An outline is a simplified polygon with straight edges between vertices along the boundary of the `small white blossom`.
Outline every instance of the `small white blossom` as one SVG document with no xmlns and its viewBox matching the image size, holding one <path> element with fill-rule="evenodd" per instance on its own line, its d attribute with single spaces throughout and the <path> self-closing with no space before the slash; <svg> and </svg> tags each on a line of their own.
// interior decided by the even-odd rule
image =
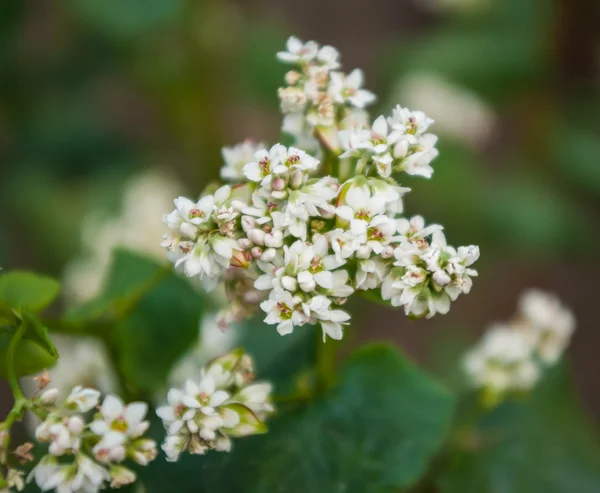
<svg viewBox="0 0 600 493">
<path fill-rule="evenodd" d="M 252 161 L 256 152 L 259 150 L 264 148 L 264 144 L 260 142 L 256 143 L 250 140 L 245 140 L 245 141 L 232 147 L 223 147 L 221 152 L 223 158 L 224 164 L 220 171 L 221 177 L 224 180 L 237 181 L 242 181 L 244 178 L 243 168 L 247 163 Z"/>
<path fill-rule="evenodd" d="M 375 95 L 371 92 L 362 88 L 364 78 L 363 73 L 360 69 L 356 69 L 347 75 L 340 72 L 331 72 L 331 82 L 329 87 L 329 91 L 334 101 L 341 104 L 348 102 L 355 107 L 361 109 L 375 101 Z"/>
</svg>

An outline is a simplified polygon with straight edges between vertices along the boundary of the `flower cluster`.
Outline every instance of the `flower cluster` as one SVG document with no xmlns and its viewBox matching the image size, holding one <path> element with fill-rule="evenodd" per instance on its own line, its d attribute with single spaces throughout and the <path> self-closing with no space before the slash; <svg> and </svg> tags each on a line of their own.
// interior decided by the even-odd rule
<svg viewBox="0 0 600 493">
<path fill-rule="evenodd" d="M 168 405 L 159 408 L 157 412 L 167 430 L 167 436 L 162 446 L 168 460 L 176 461 L 182 452 L 187 451 L 193 454 L 204 454 L 207 450 L 231 451 L 231 438 L 243 437 L 266 432 L 264 421 L 274 410 L 270 402 L 271 385 L 267 383 L 252 383 L 254 377 L 253 360 L 239 348 L 224 356 L 215 359 L 202 370 L 199 382 L 187 380 L 183 389 L 171 389 L 168 393 Z"/>
<path fill-rule="evenodd" d="M 397 107 L 389 118 L 380 115 L 372 126 L 357 122 L 347 127 L 347 108 L 361 109 L 374 99 L 371 94 L 360 88 L 360 71 L 344 76 L 339 70 L 339 57 L 335 49 L 290 38 L 286 52 L 279 53 L 280 60 L 297 65 L 299 70 L 287 73 L 288 87 L 280 91 L 284 113 L 301 119 L 303 128 L 320 137 L 324 147 L 319 156 L 309 150 L 278 144 L 253 152 L 253 145 L 247 142 L 224 151 L 223 177 L 236 182 L 194 201 L 182 197 L 175 199 L 175 210 L 163 218 L 171 230 L 163 242 L 180 269 L 189 277 L 199 277 L 208 289 L 223 281 L 230 305 L 218 316 L 222 327 L 252 315 L 259 306 L 266 315 L 265 322 L 276 326 L 280 334 L 290 334 L 296 326 L 320 323 L 325 337 L 340 339 L 351 316 L 341 308 L 349 296 L 358 291 L 373 291 L 375 296 L 403 308 L 408 316 L 419 317 L 445 313 L 459 294 L 469 292 L 476 272 L 471 265 L 480 257 L 477 246 L 454 248 L 447 245 L 441 225 L 426 226 L 420 215 L 409 219 L 403 216 L 403 197 L 409 190 L 396 181 L 400 172 L 431 177 L 431 161 L 437 154 L 434 135 L 427 132 L 432 121 L 422 113 Z M 323 136 L 324 127 L 333 132 L 345 152 L 337 152 Z"/>
<path fill-rule="evenodd" d="M 46 390 L 37 401 L 38 410 L 45 411 L 46 417 L 36 429 L 35 436 L 39 442 L 48 443 L 48 452 L 33 469 L 30 476 L 43 491 L 55 489 L 58 493 L 78 491 L 96 492 L 104 488 L 109 483 L 113 489 L 136 481 L 136 473 L 122 464 L 128 459 L 145 466 L 157 456 L 156 442 L 143 436 L 150 425 L 145 419 L 148 405 L 139 401 L 126 405 L 115 395 L 106 396 L 90 422 L 85 415 L 98 406 L 101 394 L 92 388 L 76 387 L 59 407 L 55 403 L 57 389 Z"/>
<path fill-rule="evenodd" d="M 290 37 L 287 43 L 286 50 L 277 54 L 278 60 L 295 67 L 285 75 L 286 86 L 279 89 L 278 93 L 284 118 L 282 130 L 296 138 L 296 144 L 311 147 L 313 130 L 317 127 L 321 129 L 336 126 L 341 122 L 343 126 L 352 126 L 352 121 L 364 119 L 363 109 L 375 101 L 375 95 L 362 87 L 364 76 L 359 68 L 347 74 L 340 71 L 339 51 L 330 46 L 320 46 L 312 40 L 305 43 L 294 37 Z"/>
<path fill-rule="evenodd" d="M 513 322 L 492 325 L 486 332 L 482 340 L 464 356 L 464 369 L 473 387 L 484 390 L 494 400 L 511 391 L 529 391 L 539 379 L 544 368 L 557 362 L 567 347 L 575 327 L 575 320 L 571 311 L 567 308 L 553 295 L 537 290 L 528 290 L 520 298 L 518 315 Z"/>
</svg>

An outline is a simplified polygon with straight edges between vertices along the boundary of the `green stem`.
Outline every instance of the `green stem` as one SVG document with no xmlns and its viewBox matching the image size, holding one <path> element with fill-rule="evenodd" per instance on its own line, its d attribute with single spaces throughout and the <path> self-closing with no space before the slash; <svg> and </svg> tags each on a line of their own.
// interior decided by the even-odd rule
<svg viewBox="0 0 600 493">
<path fill-rule="evenodd" d="M 26 399 L 19 385 L 15 370 L 15 354 L 18 345 L 25 333 L 27 326 L 25 322 L 22 322 L 18 327 L 9 344 L 7 351 L 7 376 L 11 390 L 16 402 L 20 400 L 26 400 Z"/>
<path fill-rule="evenodd" d="M 320 329 L 316 331 L 316 388 L 318 392 L 322 393 L 326 392 L 333 387 L 336 381 L 336 365 L 337 341 L 330 339 L 324 342 L 322 339 L 322 335 Z"/>
</svg>

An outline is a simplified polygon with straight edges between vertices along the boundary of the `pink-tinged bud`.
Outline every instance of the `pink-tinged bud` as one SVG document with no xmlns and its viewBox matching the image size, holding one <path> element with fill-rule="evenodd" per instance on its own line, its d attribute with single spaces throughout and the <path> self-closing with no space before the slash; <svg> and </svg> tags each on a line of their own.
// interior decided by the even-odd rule
<svg viewBox="0 0 600 493">
<path fill-rule="evenodd" d="M 255 228 L 255 229 L 250 230 L 247 234 L 248 234 L 248 239 L 253 243 L 256 245 L 264 245 L 265 243 L 265 232 L 260 229 Z"/>
<path fill-rule="evenodd" d="M 263 254 L 263 249 L 257 246 L 256 246 L 251 249 L 251 253 L 252 257 L 256 259 L 261 258 L 261 257 Z"/>
<path fill-rule="evenodd" d="M 287 72 L 285 76 L 285 80 L 288 85 L 294 85 L 298 82 L 302 75 L 299 72 L 292 70 L 288 72 Z"/>
<path fill-rule="evenodd" d="M 281 191 L 285 189 L 286 187 L 286 182 L 282 177 L 278 177 L 272 180 L 272 189 L 275 191 Z"/>
<path fill-rule="evenodd" d="M 41 394 L 40 399 L 44 404 L 52 404 L 55 402 L 58 395 L 58 389 L 54 388 L 52 388 L 45 391 Z"/>
<path fill-rule="evenodd" d="M 261 261 L 269 262 L 275 259 L 277 252 L 274 248 L 268 248 L 260 257 Z"/>
<path fill-rule="evenodd" d="M 234 250 L 233 255 L 231 259 L 231 266 L 237 267 L 244 268 L 248 267 L 249 263 L 249 262 L 244 252 L 240 250 Z"/>
<path fill-rule="evenodd" d="M 294 189 L 295 189 L 299 188 L 302 184 L 304 180 L 304 175 L 301 170 L 297 169 L 296 169 L 292 172 L 290 180 L 290 187 Z"/>
<path fill-rule="evenodd" d="M 111 449 L 108 455 L 108 458 L 113 462 L 120 462 L 124 460 L 125 458 L 125 450 L 123 446 L 119 446 Z"/>
</svg>

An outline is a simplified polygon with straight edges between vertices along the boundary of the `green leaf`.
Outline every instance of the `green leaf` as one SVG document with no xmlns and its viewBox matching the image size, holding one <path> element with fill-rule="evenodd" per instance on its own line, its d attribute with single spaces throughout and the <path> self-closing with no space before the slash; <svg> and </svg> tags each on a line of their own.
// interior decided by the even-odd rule
<svg viewBox="0 0 600 493">
<path fill-rule="evenodd" d="M 469 441 L 471 448 L 455 459 L 456 465 L 440 479 L 441 492 L 446 493 L 482 492 L 491 493 L 516 492 L 537 493 L 562 493 L 566 492 L 593 493 L 600 491 L 600 446 L 596 433 L 579 404 L 577 395 L 572 387 L 569 373 L 560 367 L 554 369 L 534 392 L 528 400 L 523 402 L 507 402 L 487 416 L 478 428 L 478 434 Z"/>
<path fill-rule="evenodd" d="M 447 432 L 453 409 L 453 400 L 450 394 L 403 357 L 398 350 L 390 346 L 377 344 L 365 347 L 353 355 L 343 367 L 338 388 L 311 404 L 290 410 L 267 422 L 270 431 L 265 435 L 235 440 L 231 454 L 211 453 L 204 457 L 185 456 L 177 464 L 157 464 L 146 472 L 144 482 L 149 493 L 172 491 L 180 493 L 243 493 L 320 493 L 342 491 L 346 493 L 392 492 L 410 485 L 423 475 L 431 458 Z"/>
<path fill-rule="evenodd" d="M 39 312 L 48 306 L 55 298 L 59 291 L 59 283 L 54 279 L 28 272 L 16 271 L 12 271 L 0 276 L 0 300 L 14 308 L 19 310 L 26 309 L 32 312 Z"/>
<path fill-rule="evenodd" d="M 15 372 L 18 377 L 36 374 L 45 369 L 52 367 L 56 361 L 58 355 L 55 352 L 51 352 L 37 341 L 29 338 L 24 338 L 19 343 L 16 349 L 15 360 Z M 8 346 L 14 332 L 14 328 L 3 326 L 0 329 L 0 377 L 7 378 L 7 370 L 6 366 Z"/>
<path fill-rule="evenodd" d="M 148 395 L 164 384 L 171 368 L 177 361 L 197 340 L 203 300 L 186 279 L 181 278 L 169 265 L 162 265 L 143 256 L 123 250 L 115 250 L 108 280 L 101 295 L 90 303 L 71 312 L 70 319 L 81 326 L 98 327 L 106 332 L 99 335 L 108 341 L 113 350 L 116 361 L 129 389 L 137 396 Z M 97 324 L 97 320 L 103 320 L 104 324 Z"/>
</svg>

